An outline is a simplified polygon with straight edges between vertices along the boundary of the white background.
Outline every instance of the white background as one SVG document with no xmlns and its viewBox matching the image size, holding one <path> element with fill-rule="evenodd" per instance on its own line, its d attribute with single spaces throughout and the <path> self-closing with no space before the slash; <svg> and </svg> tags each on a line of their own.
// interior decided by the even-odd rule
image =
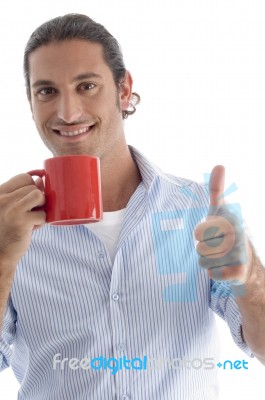
<svg viewBox="0 0 265 400">
<path fill-rule="evenodd" d="M 0 183 L 18 173 L 42 166 L 42 160 L 50 156 L 36 133 L 26 99 L 22 70 L 22 61 L 24 46 L 31 32 L 39 25 L 50 18 L 70 12 L 85 13 L 104 25 L 119 41 L 122 46 L 127 67 L 134 77 L 134 90 L 141 94 L 142 101 L 136 114 L 128 119 L 125 126 L 129 143 L 137 147 L 164 170 L 171 173 L 203 182 L 203 173 L 210 172 L 214 165 L 223 164 L 226 168 L 226 188 L 236 181 L 238 190 L 227 198 L 228 202 L 238 201 L 242 205 L 243 215 L 251 230 L 252 239 L 261 259 L 265 261 L 264 231 L 265 219 L 264 206 L 265 84 L 265 0 L 166 0 L 160 1 L 128 0 L 102 0 L 46 1 L 9 0 L 0 3 L 1 71 L 1 118 Z M 243 400 L 251 398 L 257 400 L 265 398 L 265 369 L 258 361 L 250 359 L 235 346 L 225 323 L 218 318 L 218 323 L 221 341 L 221 359 L 249 360 L 249 370 L 220 371 L 221 400 L 239 399 Z M 0 399 L 15 400 L 18 387 L 10 369 L 0 374 Z"/>
</svg>

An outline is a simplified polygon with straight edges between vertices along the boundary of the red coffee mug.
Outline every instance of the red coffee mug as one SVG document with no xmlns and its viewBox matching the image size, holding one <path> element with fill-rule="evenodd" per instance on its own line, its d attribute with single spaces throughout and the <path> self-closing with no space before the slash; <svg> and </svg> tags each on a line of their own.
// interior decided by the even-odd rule
<svg viewBox="0 0 265 400">
<path fill-rule="evenodd" d="M 34 170 L 27 172 L 32 176 L 38 176 L 44 180 L 44 189 L 46 201 L 44 208 L 46 212 L 46 222 L 52 225 L 69 225 L 84 224 L 99 221 L 102 217 L 102 199 L 101 194 L 100 163 L 99 158 L 86 155 L 68 155 L 48 159 L 44 161 L 44 170 Z"/>
</svg>

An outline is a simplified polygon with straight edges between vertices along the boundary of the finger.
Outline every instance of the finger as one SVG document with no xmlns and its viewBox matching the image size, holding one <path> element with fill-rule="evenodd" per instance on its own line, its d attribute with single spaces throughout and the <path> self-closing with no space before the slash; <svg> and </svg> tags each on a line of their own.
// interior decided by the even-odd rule
<svg viewBox="0 0 265 400">
<path fill-rule="evenodd" d="M 199 242 L 196 246 L 196 250 L 199 255 L 203 257 L 214 258 L 222 257 L 230 251 L 231 251 L 235 242 L 235 235 L 229 235 L 229 236 L 213 238 L 203 242 Z"/>
<path fill-rule="evenodd" d="M 222 196 L 224 192 L 225 178 L 225 170 L 224 166 L 220 165 L 216 165 L 213 169 L 211 173 L 209 185 L 210 199 L 210 206 L 220 206 L 225 204 L 224 198 L 220 196 Z"/>
<path fill-rule="evenodd" d="M 230 232 L 233 227 L 231 227 L 231 223 L 228 222 L 228 218 L 223 218 L 225 217 L 214 215 L 216 216 L 208 216 L 207 219 L 203 222 L 197 225 L 194 230 L 194 235 L 195 239 L 201 242 L 215 237 L 219 237 L 224 235 Z"/>
<path fill-rule="evenodd" d="M 218 281 L 228 281 L 232 284 L 234 284 L 239 285 L 244 283 L 244 279 L 242 279 L 242 267 L 243 266 L 239 265 L 237 266 L 233 266 L 233 268 L 226 266 L 219 267 L 208 269 L 207 273 L 208 271 L 209 278 Z"/>
<path fill-rule="evenodd" d="M 200 266 L 207 269 L 215 267 L 226 266 L 233 267 L 239 265 L 245 265 L 248 259 L 244 246 L 244 241 L 234 242 L 233 238 L 226 238 L 219 246 L 212 250 L 212 249 L 207 250 L 203 245 L 199 247 L 199 256 L 198 261 Z"/>
<path fill-rule="evenodd" d="M 6 207 L 5 206 L 9 208 L 16 204 L 17 204 L 30 193 L 35 191 L 38 190 L 35 184 L 31 184 L 33 185 L 29 185 L 21 187 L 17 189 L 10 193 L 6 193 L 1 195 L 1 199 L 0 202 L 2 207 Z"/>
<path fill-rule="evenodd" d="M 25 210 L 30 211 L 35 207 L 39 207 L 44 205 L 45 203 L 45 197 L 43 193 L 38 189 L 34 189 L 36 190 L 33 190 L 25 196 L 20 200 L 18 205 L 22 207 Z"/>
<path fill-rule="evenodd" d="M 39 210 L 37 211 L 30 211 L 29 220 L 30 220 L 33 227 L 33 230 L 42 227 L 46 222 L 46 213 L 43 211 L 39 211 Z"/>
<path fill-rule="evenodd" d="M 0 188 L 0 194 L 9 193 L 11 193 L 16 190 L 25 186 L 26 186 L 34 184 L 34 181 L 31 176 L 25 173 L 17 175 L 1 185 Z"/>
</svg>

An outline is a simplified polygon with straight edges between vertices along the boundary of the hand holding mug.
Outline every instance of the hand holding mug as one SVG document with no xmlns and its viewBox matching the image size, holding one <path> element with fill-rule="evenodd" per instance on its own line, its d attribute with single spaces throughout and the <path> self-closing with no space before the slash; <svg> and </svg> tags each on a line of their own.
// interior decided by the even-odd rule
<svg viewBox="0 0 265 400">
<path fill-rule="evenodd" d="M 44 169 L 40 170 L 34 170 L 27 173 L 33 176 L 38 176 L 43 179 L 43 183 L 46 202 L 44 209 L 46 213 L 46 222 L 52 225 L 69 225 L 84 224 L 99 221 L 102 217 L 102 203 L 101 192 L 100 169 L 100 162 L 98 158 L 86 155 L 68 155 L 47 159 L 44 163 Z"/>
<path fill-rule="evenodd" d="M 43 206 L 45 202 L 45 198 L 42 192 L 29 175 L 24 173 L 14 177 L 0 186 L 0 263 L 6 264 L 15 265 L 26 251 L 30 244 L 31 238 L 32 230 L 45 224 L 45 212 L 40 209 L 32 211 L 35 207 Z"/>
</svg>

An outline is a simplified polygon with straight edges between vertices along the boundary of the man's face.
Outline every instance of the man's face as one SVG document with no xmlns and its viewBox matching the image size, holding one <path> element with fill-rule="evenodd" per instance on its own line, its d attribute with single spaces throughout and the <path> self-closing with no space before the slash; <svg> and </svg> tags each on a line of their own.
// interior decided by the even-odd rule
<svg viewBox="0 0 265 400">
<path fill-rule="evenodd" d="M 52 151 L 53 155 L 82 154 L 89 154 L 102 158 L 118 151 L 125 142 L 121 110 L 127 109 L 130 100 L 132 83 L 131 76 L 127 73 L 124 83 L 118 91 L 113 78 L 112 72 L 103 59 L 102 48 L 100 44 L 79 40 L 71 40 L 41 46 L 30 54 L 29 58 L 30 74 L 30 103 L 34 120 L 39 133 L 46 146 Z"/>
</svg>

